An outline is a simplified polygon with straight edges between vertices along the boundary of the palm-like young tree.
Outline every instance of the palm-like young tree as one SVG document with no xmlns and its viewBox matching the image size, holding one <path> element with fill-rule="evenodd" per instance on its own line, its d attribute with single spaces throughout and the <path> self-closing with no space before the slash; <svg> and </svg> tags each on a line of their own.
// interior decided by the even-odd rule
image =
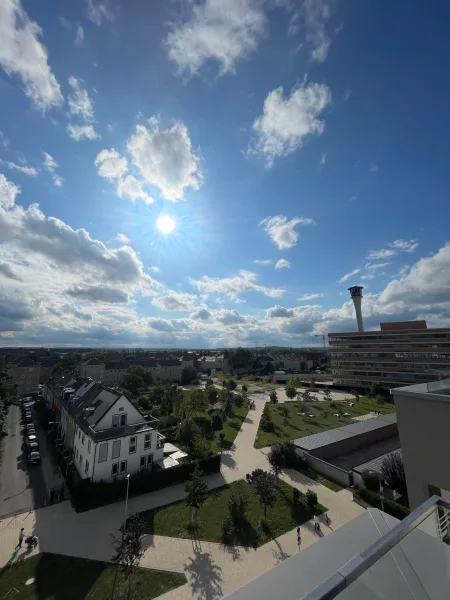
<svg viewBox="0 0 450 600">
<path fill-rule="evenodd" d="M 206 500 L 208 489 L 207 483 L 202 478 L 202 473 L 199 471 L 194 471 L 185 485 L 185 489 L 187 496 L 185 500 L 186 504 L 191 510 L 190 523 L 191 527 L 196 527 L 197 513 Z"/>
</svg>

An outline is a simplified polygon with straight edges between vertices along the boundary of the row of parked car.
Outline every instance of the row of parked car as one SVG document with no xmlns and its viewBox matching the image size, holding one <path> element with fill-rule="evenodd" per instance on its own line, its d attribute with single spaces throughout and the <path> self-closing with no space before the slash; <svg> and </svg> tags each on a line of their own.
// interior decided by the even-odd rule
<svg viewBox="0 0 450 600">
<path fill-rule="evenodd" d="M 21 407 L 23 426 L 24 441 L 27 457 L 27 462 L 30 464 L 39 464 L 41 461 L 41 456 L 39 450 L 39 445 L 37 439 L 31 408 L 33 403 L 27 398 L 23 398 L 21 401 Z"/>
</svg>

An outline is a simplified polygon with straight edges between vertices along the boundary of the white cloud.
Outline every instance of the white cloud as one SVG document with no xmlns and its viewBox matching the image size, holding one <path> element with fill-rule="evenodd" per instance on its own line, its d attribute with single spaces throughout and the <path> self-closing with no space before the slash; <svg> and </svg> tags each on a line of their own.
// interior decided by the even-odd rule
<svg viewBox="0 0 450 600">
<path fill-rule="evenodd" d="M 364 275 L 360 277 L 363 280 L 367 280 L 374 279 L 374 275 L 370 274 L 366 274 L 368 275 Z"/>
<path fill-rule="evenodd" d="M 104 286 L 87 286 L 78 284 L 71 287 L 66 293 L 71 296 L 79 300 L 98 303 L 125 304 L 129 303 L 129 297 L 128 293 L 121 289 L 106 285 Z"/>
<path fill-rule="evenodd" d="M 104 21 L 112 21 L 112 14 L 108 8 L 109 0 L 86 0 L 87 6 L 87 15 L 90 20 L 98 26 L 101 26 Z"/>
<path fill-rule="evenodd" d="M 395 255 L 396 254 L 396 250 L 386 249 L 382 249 L 380 250 L 373 250 L 368 253 L 367 258 L 370 260 L 376 260 L 389 258 Z"/>
<path fill-rule="evenodd" d="M 4 175 L 0 173 L 0 209 L 9 209 L 14 205 L 17 195 L 21 193 L 20 187 L 9 181 Z"/>
<path fill-rule="evenodd" d="M 84 140 L 82 139 L 91 140 L 99 139 L 100 135 L 97 133 L 92 125 L 85 125 L 67 124 L 67 130 L 71 138 L 77 141 Z"/>
<path fill-rule="evenodd" d="M 322 293 L 313 293 L 309 294 L 305 294 L 296 300 L 301 301 L 306 301 L 313 300 L 318 298 L 323 297 L 324 294 Z"/>
<path fill-rule="evenodd" d="M 271 265 L 273 261 L 271 260 L 266 260 L 268 259 L 263 260 L 259 259 L 256 259 L 252 262 L 255 264 L 259 264 L 265 266 Z"/>
<path fill-rule="evenodd" d="M 259 225 L 263 227 L 280 250 L 292 247 L 296 245 L 299 235 L 295 228 L 299 224 L 306 225 L 310 225 L 315 222 L 310 218 L 298 217 L 288 220 L 286 216 L 282 215 L 272 217 L 268 217 L 261 221 Z"/>
<path fill-rule="evenodd" d="M 128 245 L 131 243 L 131 239 L 126 235 L 122 233 L 119 232 L 116 236 L 115 239 L 121 243 Z"/>
<path fill-rule="evenodd" d="M 386 262 L 382 263 L 368 263 L 366 264 L 366 268 L 369 270 L 377 270 L 391 264 L 390 262 Z"/>
<path fill-rule="evenodd" d="M 156 266 L 152 266 L 148 268 L 150 269 L 148 270 L 154 271 L 152 272 L 158 273 L 160 272 L 160 268 Z"/>
<path fill-rule="evenodd" d="M 374 162 L 372 162 L 369 167 L 370 172 L 377 173 L 379 169 L 378 165 Z"/>
<path fill-rule="evenodd" d="M 348 273 L 341 277 L 341 278 L 339 281 L 339 283 L 343 283 L 345 282 L 353 276 L 357 274 L 362 270 L 360 269 L 356 269 Z"/>
<path fill-rule="evenodd" d="M 95 160 L 95 165 L 98 170 L 98 174 L 102 177 L 109 179 L 121 178 L 128 169 L 126 158 L 122 157 L 114 148 L 108 150 L 104 149 L 99 152 Z"/>
<path fill-rule="evenodd" d="M 179 25 L 174 27 L 167 37 L 166 42 L 169 58 L 177 64 L 180 72 L 185 72 L 190 75 L 197 74 L 207 61 L 213 61 L 219 63 L 219 74 L 234 73 L 237 62 L 241 59 L 256 51 L 258 43 L 264 32 L 266 21 L 263 3 L 258 0 L 227 0 L 225 4 L 222 0 L 205 0 L 198 3 L 192 3 L 187 19 Z"/>
<path fill-rule="evenodd" d="M 266 313 L 266 317 L 269 318 L 292 318 L 296 315 L 295 314 L 293 309 L 288 309 L 279 305 L 276 305 L 276 306 L 269 308 Z"/>
<path fill-rule="evenodd" d="M 289 28 L 290 35 L 297 33 L 299 29 L 303 29 L 307 46 L 310 48 L 312 59 L 319 63 L 325 62 L 332 41 L 326 31 L 325 26 L 331 15 L 330 3 L 323 0 L 303 0 L 302 2 L 298 2 L 294 11 Z"/>
<path fill-rule="evenodd" d="M 43 165 L 44 169 L 50 173 L 55 186 L 60 187 L 64 184 L 64 178 L 55 172 L 59 167 L 58 163 L 55 160 L 50 154 L 46 152 L 42 152 L 44 159 Z"/>
<path fill-rule="evenodd" d="M 419 243 L 415 240 L 406 240 L 400 239 L 392 242 L 388 244 L 389 248 L 385 249 L 377 250 L 373 250 L 369 252 L 367 258 L 370 259 L 384 259 L 389 258 L 399 253 L 404 252 L 412 252 L 418 247 Z"/>
<path fill-rule="evenodd" d="M 116 189 L 117 193 L 120 197 L 127 197 L 129 200 L 134 201 L 138 199 L 142 199 L 146 204 L 150 204 L 154 203 L 154 199 L 147 194 L 143 189 L 143 182 L 137 179 L 131 175 L 127 175 L 126 177 L 117 181 L 117 185 Z"/>
<path fill-rule="evenodd" d="M 0 5 L 0 63 L 8 76 L 16 75 L 21 79 L 25 94 L 32 102 L 37 109 L 44 111 L 51 108 L 60 106 L 63 102 L 63 98 L 59 84 L 49 66 L 48 61 L 47 48 L 39 41 L 43 31 L 36 22 L 30 20 L 22 6 L 20 0 L 1 0 Z"/>
<path fill-rule="evenodd" d="M 262 293 L 267 296 L 274 298 L 282 297 L 284 289 L 274 288 L 269 288 L 256 284 L 257 274 L 246 271 L 239 271 L 238 275 L 228 278 L 215 278 L 204 276 L 197 280 L 189 278 L 190 283 L 198 289 L 200 293 L 207 294 L 212 293 L 221 294 L 236 300 L 240 294 L 245 292 L 254 291 Z"/>
<path fill-rule="evenodd" d="M 139 170 L 146 182 L 159 188 L 163 197 L 168 200 L 174 201 L 183 199 L 185 189 L 189 187 L 198 189 L 202 181 L 199 156 L 193 150 L 187 127 L 183 123 L 178 122 L 168 129 L 160 129 L 157 117 L 152 117 L 149 121 L 149 126 L 137 125 L 135 134 L 128 140 L 127 147 L 133 163 Z"/>
<path fill-rule="evenodd" d="M 200 308 L 190 314 L 190 318 L 195 321 L 195 320 L 206 321 L 210 319 L 212 315 L 211 311 L 209 309 L 205 308 Z"/>
<path fill-rule="evenodd" d="M 75 43 L 76 45 L 80 45 L 83 43 L 84 39 L 84 31 L 82 26 L 80 25 L 78 25 L 76 31 L 75 39 Z"/>
<path fill-rule="evenodd" d="M 94 117 L 94 110 L 92 101 L 87 91 L 83 86 L 83 81 L 71 75 L 68 80 L 70 86 L 72 90 L 68 96 L 69 111 L 72 116 L 76 116 L 80 118 L 84 121 L 93 121 Z"/>
<path fill-rule="evenodd" d="M 285 259 L 279 259 L 275 266 L 275 269 L 286 269 L 291 268 L 291 262 Z"/>
<path fill-rule="evenodd" d="M 20 281 L 22 280 L 18 277 L 7 263 L 1 263 L 0 261 L 0 275 L 9 279 L 11 279 L 16 281 Z"/>
<path fill-rule="evenodd" d="M 396 249 L 400 251 L 401 252 L 412 252 L 417 248 L 419 244 L 418 244 L 417 240 L 396 240 L 388 245 L 392 246 L 391 247 Z"/>
<path fill-rule="evenodd" d="M 327 158 L 327 154 L 326 152 L 321 155 L 320 164 L 322 166 L 324 166 L 326 164 Z"/>
<path fill-rule="evenodd" d="M 31 167 L 25 164 L 24 165 L 20 165 L 13 162 L 7 161 L 6 163 L 9 169 L 16 170 L 26 175 L 34 177 L 38 175 L 38 171 L 33 167 Z"/>
<path fill-rule="evenodd" d="M 263 114 L 254 121 L 252 128 L 256 137 L 251 144 L 249 152 L 259 155 L 264 159 L 267 167 L 272 167 L 275 159 L 292 153 L 302 146 L 306 137 L 312 135 L 321 135 L 325 128 L 324 121 L 317 118 L 320 114 L 331 102 L 331 92 L 325 84 L 312 83 L 299 86 L 293 88 L 290 95 L 285 99 L 283 95 L 283 88 L 279 87 L 269 93 L 264 102 Z"/>
<path fill-rule="evenodd" d="M 185 293 L 173 292 L 167 292 L 163 295 L 152 298 L 152 304 L 164 311 L 187 311 L 192 310 L 196 303 L 197 296 Z"/>
</svg>

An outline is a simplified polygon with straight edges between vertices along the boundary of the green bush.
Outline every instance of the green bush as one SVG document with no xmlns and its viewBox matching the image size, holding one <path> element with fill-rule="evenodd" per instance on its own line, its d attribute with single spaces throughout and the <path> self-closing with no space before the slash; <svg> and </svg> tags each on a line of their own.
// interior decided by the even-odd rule
<svg viewBox="0 0 450 600">
<path fill-rule="evenodd" d="M 410 512 L 409 508 L 391 500 L 385 498 L 383 501 L 384 512 L 400 520 L 406 517 Z M 362 500 L 371 506 L 376 508 L 381 509 L 381 498 L 378 494 L 366 488 L 363 488 L 355 492 L 354 496 Z"/>
<path fill-rule="evenodd" d="M 377 472 L 364 469 L 361 474 L 363 482 L 366 488 L 374 492 L 378 492 L 380 487 L 380 478 Z"/>
<path fill-rule="evenodd" d="M 130 497 L 152 492 L 174 484 L 184 483 L 196 469 L 201 470 L 205 475 L 220 472 L 220 455 L 216 455 L 196 461 L 184 463 L 172 468 L 165 470 L 140 471 L 130 477 L 129 492 Z M 101 481 L 93 483 L 88 478 L 77 481 L 69 478 L 68 485 L 74 507 L 77 512 L 85 511 L 125 499 L 127 483 L 125 479 L 117 480 L 111 483 Z"/>
<path fill-rule="evenodd" d="M 300 500 L 300 492 L 297 488 L 293 488 L 292 493 L 293 497 L 293 501 L 294 503 L 298 503 Z"/>
</svg>

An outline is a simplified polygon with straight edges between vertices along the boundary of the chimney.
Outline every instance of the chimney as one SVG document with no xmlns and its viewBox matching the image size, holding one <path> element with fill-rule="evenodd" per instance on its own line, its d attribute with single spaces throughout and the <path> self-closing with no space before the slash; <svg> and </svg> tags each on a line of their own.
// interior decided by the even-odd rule
<svg viewBox="0 0 450 600">
<path fill-rule="evenodd" d="M 358 329 L 359 333 L 364 331 L 361 307 L 362 294 L 363 286 L 353 286 L 348 288 L 355 308 L 356 317 Z"/>
</svg>

